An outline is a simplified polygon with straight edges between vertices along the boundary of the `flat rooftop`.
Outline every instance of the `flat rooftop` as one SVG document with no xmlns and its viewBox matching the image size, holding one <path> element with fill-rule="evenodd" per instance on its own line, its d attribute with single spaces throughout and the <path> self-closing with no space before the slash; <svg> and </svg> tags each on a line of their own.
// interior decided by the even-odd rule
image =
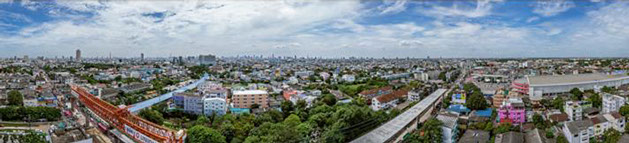
<svg viewBox="0 0 629 143">
<path fill-rule="evenodd" d="M 629 78 L 629 76 L 628 76 L 624 74 L 615 74 L 617 75 L 605 74 L 596 73 L 592 74 L 587 74 L 567 75 L 563 75 L 541 76 L 532 76 L 528 77 L 529 84 L 532 86 L 538 85 L 559 84 L 566 84 L 583 83 L 600 81 L 625 79 Z"/>
<path fill-rule="evenodd" d="M 445 89 L 438 89 L 427 97 L 406 111 L 402 113 L 393 119 L 389 121 L 375 129 L 360 137 L 352 141 L 351 143 L 382 143 L 392 138 L 395 138 L 396 132 L 400 131 L 406 127 L 410 123 L 414 120 L 430 105 L 438 99 L 438 97 L 443 95 L 447 90 Z"/>
</svg>

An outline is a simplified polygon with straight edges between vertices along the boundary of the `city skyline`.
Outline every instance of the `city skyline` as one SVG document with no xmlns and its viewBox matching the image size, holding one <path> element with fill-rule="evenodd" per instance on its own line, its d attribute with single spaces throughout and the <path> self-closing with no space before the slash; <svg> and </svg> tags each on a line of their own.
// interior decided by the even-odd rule
<svg viewBox="0 0 629 143">
<path fill-rule="evenodd" d="M 76 49 L 81 49 L 82 57 L 114 57 L 140 57 L 141 53 L 148 57 L 191 56 L 203 54 L 231 57 L 239 55 L 316 57 L 329 58 L 351 57 L 424 58 L 428 56 L 435 58 L 467 57 L 476 58 L 535 57 L 626 57 L 629 53 L 626 49 L 629 44 L 629 21 L 625 17 L 629 12 L 629 3 L 622 1 L 534 1 L 483 0 L 446 2 L 426 1 L 381 1 L 299 2 L 271 1 L 260 2 L 250 1 L 226 2 L 182 2 L 166 1 L 154 2 L 142 1 L 120 2 L 77 1 L 67 2 L 22 2 L 0 1 L 0 14 L 8 16 L 0 18 L 0 57 L 10 57 L 27 55 L 31 57 L 71 57 Z"/>
</svg>

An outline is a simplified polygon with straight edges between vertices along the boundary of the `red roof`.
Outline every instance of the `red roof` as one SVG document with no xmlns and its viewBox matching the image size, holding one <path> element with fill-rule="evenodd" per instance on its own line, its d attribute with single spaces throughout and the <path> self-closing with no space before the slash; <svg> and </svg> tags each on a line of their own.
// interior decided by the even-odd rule
<svg viewBox="0 0 629 143">
<path fill-rule="evenodd" d="M 387 91 L 392 90 L 392 87 L 390 86 L 385 86 L 387 87 L 383 87 L 369 90 L 363 91 L 358 94 L 363 95 L 370 95 L 378 93 L 380 91 Z"/>
<path fill-rule="evenodd" d="M 407 90 L 397 90 L 399 91 L 395 91 L 389 94 L 383 95 L 376 97 L 376 101 L 377 100 L 381 103 L 389 102 L 393 100 L 398 98 L 402 98 L 406 96 L 408 92 Z"/>
</svg>

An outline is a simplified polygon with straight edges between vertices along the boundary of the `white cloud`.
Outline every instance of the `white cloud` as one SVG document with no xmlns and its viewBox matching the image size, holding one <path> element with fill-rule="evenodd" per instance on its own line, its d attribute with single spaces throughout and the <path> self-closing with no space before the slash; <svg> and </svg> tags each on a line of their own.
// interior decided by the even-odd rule
<svg viewBox="0 0 629 143">
<path fill-rule="evenodd" d="M 531 17 L 526 20 L 527 23 L 529 23 L 539 20 L 539 17 L 535 16 L 533 17 Z"/>
<path fill-rule="evenodd" d="M 491 1 L 492 2 L 498 2 L 500 1 L 492 0 L 477 0 L 476 5 L 476 7 L 470 7 L 462 5 L 458 5 L 456 2 L 452 7 L 436 6 L 436 5 L 431 8 L 433 9 L 418 9 L 419 12 L 425 14 L 423 15 L 439 17 L 448 16 L 462 16 L 470 18 L 476 18 L 491 15 L 492 5 Z"/>
<path fill-rule="evenodd" d="M 538 1 L 533 12 L 541 15 L 547 17 L 554 16 L 560 13 L 567 11 L 571 8 L 575 6 L 574 2 L 565 0 L 542 0 Z"/>
<path fill-rule="evenodd" d="M 379 13 L 382 14 L 393 14 L 401 12 L 405 10 L 406 10 L 406 6 L 407 0 L 385 0 L 384 4 L 377 8 L 383 10 Z"/>
</svg>

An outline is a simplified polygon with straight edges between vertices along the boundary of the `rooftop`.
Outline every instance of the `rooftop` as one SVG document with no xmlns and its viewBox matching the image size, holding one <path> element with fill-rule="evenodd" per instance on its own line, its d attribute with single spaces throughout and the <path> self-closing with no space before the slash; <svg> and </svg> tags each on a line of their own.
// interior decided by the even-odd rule
<svg viewBox="0 0 629 143">
<path fill-rule="evenodd" d="M 575 121 L 566 123 L 566 125 L 571 133 L 577 133 L 582 130 L 587 130 L 588 127 L 593 126 L 593 122 L 590 120 L 578 120 L 580 121 Z"/>
<path fill-rule="evenodd" d="M 595 73 L 593 74 L 587 74 L 567 75 L 563 75 L 541 76 L 532 76 L 528 77 L 528 81 L 531 86 L 553 85 L 558 84 L 569 84 L 582 83 L 600 81 L 610 80 L 629 79 L 629 76 L 628 76 L 624 74 L 615 74 L 617 75 Z"/>
<path fill-rule="evenodd" d="M 236 95 L 253 95 L 264 94 L 268 94 L 268 92 L 267 91 L 259 90 L 245 90 L 241 91 L 233 91 L 233 94 Z"/>
<path fill-rule="evenodd" d="M 488 142 L 490 137 L 489 132 L 484 131 L 480 130 L 466 130 L 462 137 L 461 138 L 458 142 L 459 143 L 484 143 Z"/>
</svg>

